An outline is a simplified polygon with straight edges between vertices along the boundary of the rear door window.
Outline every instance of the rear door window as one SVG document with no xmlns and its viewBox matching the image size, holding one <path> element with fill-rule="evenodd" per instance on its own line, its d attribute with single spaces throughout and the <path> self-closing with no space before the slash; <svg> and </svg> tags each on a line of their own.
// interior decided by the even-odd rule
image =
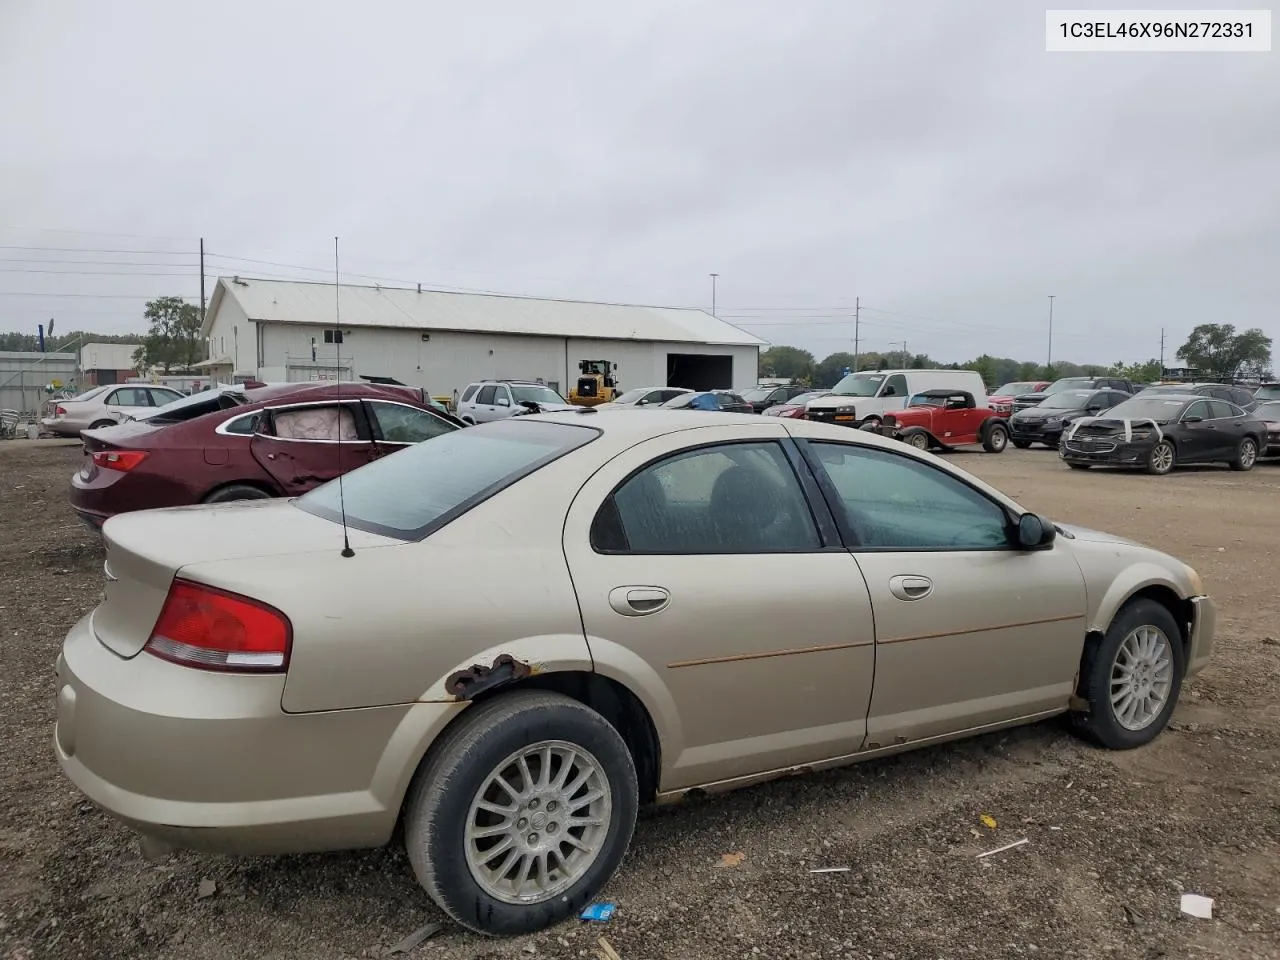
<svg viewBox="0 0 1280 960">
<path fill-rule="evenodd" d="M 1235 416 L 1232 405 L 1222 400 L 1211 400 L 1207 402 L 1210 411 L 1208 417 L 1210 419 L 1228 419 Z"/>
<path fill-rule="evenodd" d="M 324 442 L 348 441 L 352 442 L 360 440 L 353 408 L 350 404 L 326 406 L 311 406 L 273 410 L 272 419 L 275 437 L 282 439 Z"/>
<path fill-rule="evenodd" d="M 119 388 L 105 401 L 111 405 L 131 407 L 146 407 L 151 405 L 149 393 L 145 388 Z"/>
</svg>

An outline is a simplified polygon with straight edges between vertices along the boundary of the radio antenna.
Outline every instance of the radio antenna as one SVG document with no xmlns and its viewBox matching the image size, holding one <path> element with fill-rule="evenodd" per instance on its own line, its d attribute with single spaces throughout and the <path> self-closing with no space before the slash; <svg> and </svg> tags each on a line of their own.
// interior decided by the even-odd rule
<svg viewBox="0 0 1280 960">
<path fill-rule="evenodd" d="M 345 465 L 342 458 L 342 439 L 344 428 L 342 413 L 344 409 L 341 404 L 341 351 L 342 335 L 340 327 L 340 282 L 339 259 L 339 238 L 334 236 L 335 293 L 335 322 L 334 335 L 337 384 L 336 396 L 338 400 L 337 417 L 338 438 L 337 449 L 339 464 L 338 482 L 340 511 L 343 534 L 343 548 L 340 556 L 347 558 L 354 556 L 354 552 L 350 545 L 349 534 L 345 509 L 344 482 Z"/>
</svg>

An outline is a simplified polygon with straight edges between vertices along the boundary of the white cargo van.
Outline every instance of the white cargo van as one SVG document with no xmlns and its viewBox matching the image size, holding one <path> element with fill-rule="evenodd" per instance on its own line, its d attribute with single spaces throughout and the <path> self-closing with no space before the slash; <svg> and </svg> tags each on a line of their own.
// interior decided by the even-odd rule
<svg viewBox="0 0 1280 960">
<path fill-rule="evenodd" d="M 963 391 L 971 394 L 978 407 L 988 407 L 986 388 L 979 373 L 971 370 L 929 369 L 902 369 L 858 372 L 847 375 L 836 384 L 831 394 L 811 401 L 807 406 L 805 417 L 810 420 L 858 426 L 869 421 L 878 422 L 885 413 L 902 409 L 910 397 L 926 391 L 942 389 Z"/>
</svg>

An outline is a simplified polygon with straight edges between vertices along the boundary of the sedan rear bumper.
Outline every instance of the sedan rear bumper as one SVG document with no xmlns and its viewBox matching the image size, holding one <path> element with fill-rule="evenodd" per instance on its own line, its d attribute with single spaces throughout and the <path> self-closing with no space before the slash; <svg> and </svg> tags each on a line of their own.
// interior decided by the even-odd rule
<svg viewBox="0 0 1280 960">
<path fill-rule="evenodd" d="M 178 666 L 143 653 L 126 660 L 107 650 L 93 634 L 91 614 L 71 629 L 57 664 L 57 718 L 53 745 L 62 770 L 89 799 L 138 832 L 172 846 L 242 854 L 276 854 L 379 846 L 390 839 L 407 785 L 428 745 L 465 703 L 420 703 L 306 714 L 286 714 L 280 706 L 285 677 L 214 673 Z"/>
</svg>

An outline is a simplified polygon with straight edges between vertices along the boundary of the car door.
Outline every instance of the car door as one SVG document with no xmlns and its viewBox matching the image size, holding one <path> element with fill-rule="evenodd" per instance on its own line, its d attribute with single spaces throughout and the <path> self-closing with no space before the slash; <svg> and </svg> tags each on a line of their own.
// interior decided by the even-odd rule
<svg viewBox="0 0 1280 960">
<path fill-rule="evenodd" d="M 490 415 L 491 419 L 497 419 L 509 416 L 515 412 L 513 398 L 510 388 L 504 384 L 498 384 L 495 389 L 492 409 Z"/>
<path fill-rule="evenodd" d="M 974 443 L 979 440 L 981 426 L 987 418 L 988 409 L 976 407 L 973 398 L 964 393 L 958 393 L 948 397 L 944 410 L 935 411 L 934 418 L 935 424 L 941 414 L 945 432 L 950 435 L 943 440 L 949 444 L 965 444 Z"/>
<path fill-rule="evenodd" d="M 663 789 L 676 789 L 813 763 L 855 752 L 862 746 L 873 675 L 874 636 L 869 595 L 856 564 L 841 545 L 832 520 L 780 423 L 761 419 L 747 425 L 697 427 L 641 442 L 617 456 L 588 479 L 571 506 L 565 525 L 564 546 L 589 644 L 598 663 L 631 662 L 626 679 L 652 690 L 650 708 L 664 713 L 665 726 L 679 735 L 663 745 Z M 603 656 L 608 646 L 622 651 Z"/>
<path fill-rule="evenodd" d="M 1208 400 L 1199 400 L 1189 405 L 1183 412 L 1180 419 L 1179 430 L 1180 436 L 1177 440 L 1179 462 L 1184 463 L 1209 460 L 1218 455 L 1223 447 L 1223 442 L 1219 425 L 1213 422 Z"/>
<path fill-rule="evenodd" d="M 382 400 L 366 400 L 365 405 L 373 443 L 371 458 L 376 458 L 457 429 L 453 424 L 429 412 L 407 404 Z"/>
<path fill-rule="evenodd" d="M 127 417 L 152 406 L 150 394 L 145 387 L 119 387 L 108 396 L 104 405 L 107 410 L 118 421 L 122 421 Z"/>
<path fill-rule="evenodd" d="M 910 454 L 835 441 L 806 441 L 803 450 L 819 476 L 870 592 L 875 620 L 876 646 L 875 686 L 868 718 L 868 749 L 921 740 L 1066 709 L 1085 640 L 1087 601 L 1082 573 L 1064 540 L 1036 552 L 1016 548 L 1010 535 L 1011 518 L 1004 506 L 956 475 Z"/>
<path fill-rule="evenodd" d="M 490 384 L 481 387 L 476 394 L 471 411 L 473 419 L 478 423 L 495 419 L 497 409 L 495 401 L 497 389 L 496 385 Z"/>
<path fill-rule="evenodd" d="M 1212 455 L 1215 459 L 1234 459 L 1245 433 L 1244 427 L 1245 417 L 1241 411 L 1233 405 L 1223 400 L 1208 400 L 1210 422 L 1215 429 L 1211 432 L 1216 444 Z"/>
<path fill-rule="evenodd" d="M 295 496 L 369 462 L 374 452 L 359 399 L 346 401 L 299 404 L 271 408 L 250 441 L 250 451 L 255 460 L 272 478 L 286 496 Z"/>
</svg>

